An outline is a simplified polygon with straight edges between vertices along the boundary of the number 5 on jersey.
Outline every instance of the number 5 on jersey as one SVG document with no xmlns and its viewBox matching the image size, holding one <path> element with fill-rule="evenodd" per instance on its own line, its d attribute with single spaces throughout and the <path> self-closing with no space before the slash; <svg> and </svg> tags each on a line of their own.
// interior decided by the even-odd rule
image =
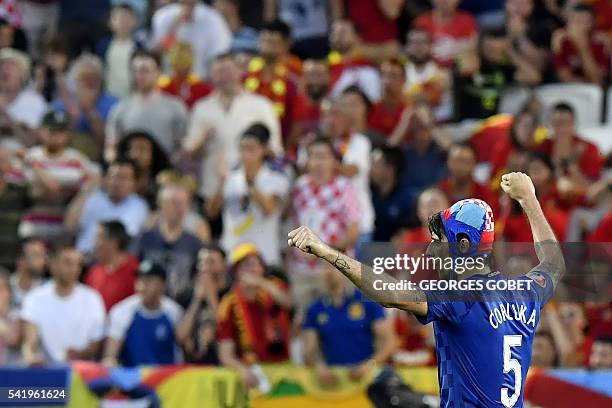
<svg viewBox="0 0 612 408">
<path fill-rule="evenodd" d="M 522 384 L 522 371 L 520 363 L 517 359 L 511 358 L 511 347 L 520 347 L 522 343 L 522 335 L 505 335 L 503 339 L 503 373 L 506 374 L 513 370 L 514 376 L 514 393 L 510 396 L 508 395 L 509 389 L 503 386 L 500 391 L 502 404 L 507 408 L 512 408 L 516 403 L 520 395 Z"/>
</svg>

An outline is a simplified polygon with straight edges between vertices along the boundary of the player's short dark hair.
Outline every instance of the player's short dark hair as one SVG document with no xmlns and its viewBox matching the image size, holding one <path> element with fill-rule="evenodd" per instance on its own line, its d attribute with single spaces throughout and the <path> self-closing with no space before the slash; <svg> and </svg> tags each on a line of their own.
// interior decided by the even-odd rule
<svg viewBox="0 0 612 408">
<path fill-rule="evenodd" d="M 131 238 L 127 232 L 124 225 L 121 221 L 115 220 L 103 222 L 99 224 L 104 230 L 107 238 L 113 241 L 117 242 L 118 248 L 123 251 L 127 249 L 131 241 Z"/>
<path fill-rule="evenodd" d="M 387 165 L 389 165 L 393 167 L 396 174 L 400 174 L 403 170 L 405 166 L 405 160 L 403 151 L 400 148 L 392 146 L 383 146 L 378 149 L 381 152 L 383 159 Z"/>
<path fill-rule="evenodd" d="M 263 25 L 261 32 L 265 31 L 273 33 L 277 33 L 281 35 L 285 40 L 289 40 L 291 37 L 291 28 L 288 24 L 283 21 L 279 19 L 275 19 Z"/>
<path fill-rule="evenodd" d="M 137 58 L 148 58 L 153 60 L 158 68 L 161 68 L 162 65 L 161 56 L 157 53 L 153 51 L 145 49 L 139 48 L 141 49 L 138 49 L 132 53 L 130 61 L 132 62 Z"/>
<path fill-rule="evenodd" d="M 361 98 L 366 107 L 367 114 L 369 114 L 372 108 L 373 104 L 372 102 L 363 90 L 357 85 L 351 85 L 347 87 L 347 88 L 343 90 L 341 94 L 343 95 L 354 94 Z"/>
<path fill-rule="evenodd" d="M 573 106 L 570 103 L 566 102 L 560 102 L 556 104 L 552 107 L 552 112 L 563 112 L 571 114 L 573 118 L 575 115 L 575 110 Z"/>
</svg>

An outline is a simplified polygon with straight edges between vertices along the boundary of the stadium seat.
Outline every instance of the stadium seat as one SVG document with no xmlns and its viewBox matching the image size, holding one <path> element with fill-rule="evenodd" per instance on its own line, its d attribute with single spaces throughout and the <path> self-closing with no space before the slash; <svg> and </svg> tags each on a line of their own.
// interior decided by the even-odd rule
<svg viewBox="0 0 612 408">
<path fill-rule="evenodd" d="M 609 123 L 605 126 L 593 127 L 585 128 L 581 128 L 578 130 L 578 134 L 587 140 L 595 144 L 599 149 L 604 156 L 612 151 L 612 123 Z"/>
<path fill-rule="evenodd" d="M 557 84 L 545 85 L 537 88 L 535 92 L 543 107 L 544 120 L 548 116 L 551 107 L 560 102 L 568 102 L 576 111 L 577 126 L 583 128 L 598 127 L 601 123 L 601 115 L 603 99 L 603 93 L 601 87 L 591 84 L 571 83 L 569 84 Z"/>
</svg>

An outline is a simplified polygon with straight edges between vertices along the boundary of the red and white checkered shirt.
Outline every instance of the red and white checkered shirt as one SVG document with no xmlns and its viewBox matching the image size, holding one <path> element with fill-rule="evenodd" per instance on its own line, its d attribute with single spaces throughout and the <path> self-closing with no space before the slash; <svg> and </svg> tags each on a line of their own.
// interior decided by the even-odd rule
<svg viewBox="0 0 612 408">
<path fill-rule="evenodd" d="M 357 191 L 349 179 L 342 177 L 335 177 L 328 183 L 324 185 L 317 185 L 309 175 L 302 175 L 296 182 L 293 194 L 293 207 L 296 224 L 301 225 L 306 225 L 325 242 L 332 246 L 336 245 L 344 238 L 349 226 L 360 222 L 360 211 Z"/>
</svg>

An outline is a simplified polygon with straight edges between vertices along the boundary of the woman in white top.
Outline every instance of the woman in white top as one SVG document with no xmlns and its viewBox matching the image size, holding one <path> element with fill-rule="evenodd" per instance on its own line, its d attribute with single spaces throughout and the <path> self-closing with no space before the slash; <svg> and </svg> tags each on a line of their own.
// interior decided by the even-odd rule
<svg viewBox="0 0 612 408">
<path fill-rule="evenodd" d="M 228 173 L 222 164 L 219 170 L 220 186 L 206 207 L 209 217 L 215 217 L 222 211 L 223 223 L 222 246 L 229 251 L 239 244 L 249 242 L 255 244 L 268 265 L 280 265 L 280 222 L 283 203 L 289 191 L 289 181 L 287 176 L 268 162 L 270 133 L 267 127 L 257 122 L 247 129 L 241 137 L 239 148 L 241 161 L 241 165 Z"/>
</svg>

